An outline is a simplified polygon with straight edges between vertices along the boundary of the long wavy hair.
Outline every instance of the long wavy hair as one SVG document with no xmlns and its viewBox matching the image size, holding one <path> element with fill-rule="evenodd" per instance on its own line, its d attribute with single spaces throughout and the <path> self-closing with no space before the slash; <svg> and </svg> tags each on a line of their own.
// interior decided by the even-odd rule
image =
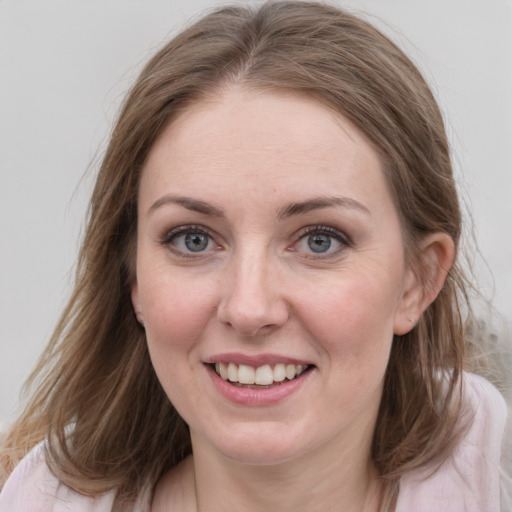
<svg viewBox="0 0 512 512">
<path fill-rule="evenodd" d="M 444 231 L 459 245 L 461 217 L 443 119 L 433 94 L 415 66 L 394 43 L 365 21 L 335 6 L 299 1 L 268 2 L 258 8 L 235 6 L 210 12 L 163 47 L 145 66 L 122 106 L 99 172 L 88 212 L 88 222 L 78 260 L 75 289 L 51 339 L 27 385 L 30 394 L 24 410 L 3 440 L 1 461 L 5 477 L 30 448 L 45 438 L 47 462 L 57 477 L 81 494 L 96 495 L 117 488 L 117 504 L 126 503 L 191 452 L 189 430 L 163 392 L 150 362 L 144 333 L 135 316 L 129 296 L 134 270 L 139 178 L 149 151 L 163 130 L 179 113 L 202 98 L 216 96 L 225 85 L 240 85 L 250 90 L 291 91 L 311 97 L 351 121 L 367 137 L 381 157 L 385 176 L 401 221 L 408 264 L 424 279 L 427 274 L 417 246 L 425 234 Z M 372 449 L 373 460 L 392 497 L 402 474 L 447 455 L 458 438 L 461 376 L 464 360 L 464 332 L 460 301 L 466 298 L 464 275 L 456 263 L 435 301 L 427 308 L 412 331 L 394 339 Z"/>
</svg>

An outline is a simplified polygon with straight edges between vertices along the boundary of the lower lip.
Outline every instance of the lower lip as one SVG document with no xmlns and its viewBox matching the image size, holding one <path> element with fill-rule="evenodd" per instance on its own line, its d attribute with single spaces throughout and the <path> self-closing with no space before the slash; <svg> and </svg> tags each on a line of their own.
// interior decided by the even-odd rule
<svg viewBox="0 0 512 512">
<path fill-rule="evenodd" d="M 314 370 L 305 371 L 301 376 L 273 387 L 259 389 L 238 387 L 221 378 L 208 364 L 206 367 L 211 378 L 218 391 L 227 399 L 236 404 L 250 406 L 262 406 L 274 404 L 282 401 L 297 392 L 305 384 Z"/>
</svg>

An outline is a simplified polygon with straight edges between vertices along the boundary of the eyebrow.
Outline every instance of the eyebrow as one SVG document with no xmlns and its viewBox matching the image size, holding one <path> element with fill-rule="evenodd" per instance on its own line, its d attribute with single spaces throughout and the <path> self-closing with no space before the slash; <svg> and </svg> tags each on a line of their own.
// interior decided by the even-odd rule
<svg viewBox="0 0 512 512">
<path fill-rule="evenodd" d="M 219 209 L 206 202 L 199 200 L 185 197 L 169 195 L 165 195 L 154 202 L 148 211 L 148 215 L 162 206 L 169 204 L 174 204 L 179 205 L 189 210 L 210 216 L 222 218 L 224 217 L 224 213 Z"/>
<path fill-rule="evenodd" d="M 358 210 L 370 216 L 370 211 L 361 203 L 351 198 L 345 197 L 319 197 L 300 202 L 293 202 L 278 210 L 278 218 L 282 219 L 291 217 L 297 215 L 308 213 L 315 210 L 339 206 L 346 208 Z M 218 208 L 207 202 L 187 197 L 169 195 L 165 195 L 154 202 L 147 212 L 150 213 L 163 206 L 169 204 L 175 204 L 183 207 L 191 211 L 219 218 L 225 218 L 224 213 Z"/>
<path fill-rule="evenodd" d="M 333 197 L 320 197 L 300 202 L 291 203 L 278 211 L 279 218 L 287 218 L 293 216 L 307 213 L 315 210 L 339 206 L 346 208 L 358 210 L 363 213 L 370 215 L 370 211 L 361 203 L 351 198 L 345 197 Z"/>
</svg>

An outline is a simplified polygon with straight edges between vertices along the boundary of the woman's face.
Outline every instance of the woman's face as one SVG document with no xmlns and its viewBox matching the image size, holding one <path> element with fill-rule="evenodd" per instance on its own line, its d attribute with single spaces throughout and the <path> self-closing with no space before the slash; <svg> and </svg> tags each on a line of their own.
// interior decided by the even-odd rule
<svg viewBox="0 0 512 512">
<path fill-rule="evenodd" d="M 195 450 L 204 449 L 241 462 L 261 464 L 290 461 L 318 450 L 369 448 L 382 392 L 383 380 L 394 333 L 405 333 L 410 326 L 407 309 L 415 279 L 405 265 L 400 223 L 386 184 L 377 154 L 363 135 L 341 116 L 337 116 L 317 102 L 301 96 L 232 89 L 212 100 L 197 103 L 168 126 L 151 150 L 140 181 L 136 281 L 132 289 L 132 300 L 139 319 L 144 323 L 153 365 L 166 394 L 189 425 Z"/>
</svg>

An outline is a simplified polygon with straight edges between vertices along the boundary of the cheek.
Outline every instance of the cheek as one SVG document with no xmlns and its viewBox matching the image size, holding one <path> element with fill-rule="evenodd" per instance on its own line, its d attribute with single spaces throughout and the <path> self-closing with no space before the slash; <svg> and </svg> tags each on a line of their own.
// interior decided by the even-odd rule
<svg viewBox="0 0 512 512">
<path fill-rule="evenodd" d="M 340 280 L 338 286 L 329 285 L 328 292 L 319 287 L 310 290 L 301 306 L 301 314 L 312 335 L 330 355 L 332 364 L 341 365 L 355 370 L 366 369 L 374 363 L 379 367 L 385 367 L 393 338 L 393 323 L 397 305 L 397 295 L 389 288 L 389 284 L 377 278 L 365 279 L 355 275 L 352 279 Z"/>
<path fill-rule="evenodd" d="M 139 292 L 145 320 L 148 343 L 150 351 L 175 352 L 182 350 L 190 350 L 200 339 L 215 310 L 214 303 L 215 299 L 211 287 L 197 282 L 188 283 L 186 279 L 173 279 L 163 275 L 154 274 L 155 278 L 150 278 L 146 280 L 141 276 L 139 287 Z"/>
<path fill-rule="evenodd" d="M 146 336 L 150 357 L 157 376 L 170 401 L 184 417 L 190 417 L 189 412 L 196 407 L 196 398 L 201 395 L 196 381 L 193 377 L 198 361 L 198 352 L 213 311 L 211 294 L 188 285 L 184 280 L 157 279 L 151 282 L 140 280 L 143 285 L 140 289 L 144 307 Z"/>
</svg>

